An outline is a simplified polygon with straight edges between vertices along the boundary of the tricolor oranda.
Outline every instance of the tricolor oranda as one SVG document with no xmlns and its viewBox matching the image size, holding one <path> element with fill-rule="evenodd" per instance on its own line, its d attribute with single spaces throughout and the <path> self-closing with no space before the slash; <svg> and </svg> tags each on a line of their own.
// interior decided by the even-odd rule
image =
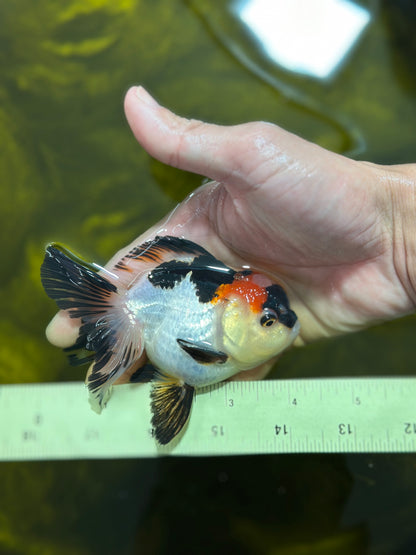
<svg viewBox="0 0 416 555">
<path fill-rule="evenodd" d="M 55 244 L 48 245 L 41 271 L 42 283 L 48 296 L 57 302 L 58 308 L 68 310 L 70 318 L 81 318 L 78 340 L 70 350 L 70 361 L 74 364 L 93 363 L 86 379 L 93 407 L 99 412 L 105 406 L 113 384 L 126 372 L 133 384 L 151 381 L 152 424 L 157 442 L 167 444 L 181 431 L 188 419 L 196 389 L 225 380 L 239 372 L 251 369 L 273 358 L 293 342 L 299 331 L 299 323 L 282 286 L 273 282 L 265 275 L 248 270 L 237 270 L 230 268 L 196 243 L 174 236 L 159 236 L 133 249 L 116 264 L 113 272 L 97 272 L 98 266 L 84 263 Z"/>
</svg>

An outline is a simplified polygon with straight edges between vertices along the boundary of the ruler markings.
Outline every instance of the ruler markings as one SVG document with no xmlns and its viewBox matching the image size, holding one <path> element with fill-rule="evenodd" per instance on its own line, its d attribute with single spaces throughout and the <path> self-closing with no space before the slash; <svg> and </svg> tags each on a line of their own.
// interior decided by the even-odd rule
<svg viewBox="0 0 416 555">
<path fill-rule="evenodd" d="M 257 453 L 354 452 L 416 452 L 416 378 L 363 378 L 333 379 L 286 380 L 270 380 L 259 382 L 231 382 L 202 389 L 196 398 L 189 424 L 180 439 L 165 447 L 157 446 L 150 432 L 149 385 L 132 385 L 116 387 L 107 407 L 100 416 L 92 412 L 87 401 L 85 387 L 79 383 L 0 385 L 0 460 L 144 457 L 168 454 L 179 455 L 217 455 Z"/>
</svg>

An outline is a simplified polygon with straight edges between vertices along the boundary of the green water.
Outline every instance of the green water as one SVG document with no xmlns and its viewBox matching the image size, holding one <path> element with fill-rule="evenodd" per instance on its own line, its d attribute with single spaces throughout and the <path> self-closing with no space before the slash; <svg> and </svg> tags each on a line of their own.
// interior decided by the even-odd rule
<svg viewBox="0 0 416 555">
<path fill-rule="evenodd" d="M 55 310 L 40 286 L 39 269 L 46 241 L 62 241 L 100 263 L 158 220 L 202 180 L 154 161 L 134 142 L 123 117 L 122 98 L 129 84 L 144 83 L 159 100 L 181 114 L 224 124 L 256 120 L 272 121 L 333 150 L 352 153 L 358 158 L 383 163 L 415 162 L 416 94 L 414 30 L 416 11 L 411 1 L 362 2 L 372 10 L 375 18 L 347 64 L 330 85 L 285 73 L 266 61 L 229 13 L 227 1 L 136 0 L 0 1 L 0 177 L 1 264 L 0 375 L 1 383 L 36 382 L 82 379 L 85 370 L 69 368 L 62 353 L 45 342 L 43 330 Z M 365 456 L 279 456 L 234 458 L 18 463 L 2 463 L 0 483 L 0 554 L 124 554 L 236 552 L 246 554 L 414 553 L 416 549 L 416 456 Z M 414 374 L 416 317 L 410 317 L 354 335 L 327 341 L 285 354 L 272 377 Z"/>
</svg>

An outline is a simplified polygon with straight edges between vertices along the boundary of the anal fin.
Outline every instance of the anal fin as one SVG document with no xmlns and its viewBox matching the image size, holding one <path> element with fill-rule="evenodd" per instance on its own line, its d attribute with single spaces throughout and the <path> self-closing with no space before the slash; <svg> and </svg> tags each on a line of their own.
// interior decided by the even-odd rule
<svg viewBox="0 0 416 555">
<path fill-rule="evenodd" d="M 161 379 L 153 382 L 152 385 L 151 397 L 152 423 L 156 440 L 162 445 L 168 444 L 183 428 L 188 420 L 192 405 L 195 389 L 191 386 L 172 377 L 163 376 L 159 374 Z"/>
</svg>

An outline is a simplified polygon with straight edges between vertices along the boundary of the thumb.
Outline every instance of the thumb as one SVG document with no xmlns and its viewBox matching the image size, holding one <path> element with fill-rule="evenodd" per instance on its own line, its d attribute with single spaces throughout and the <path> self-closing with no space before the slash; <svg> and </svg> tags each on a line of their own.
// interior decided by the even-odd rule
<svg viewBox="0 0 416 555">
<path fill-rule="evenodd" d="M 309 165 L 314 166 L 319 151 L 319 158 L 335 155 L 270 123 L 255 122 L 232 126 L 220 126 L 178 116 L 156 102 L 142 86 L 130 88 L 125 99 L 125 110 L 127 119 L 136 138 L 149 154 L 166 164 L 209 177 L 211 179 L 244 188 L 263 183 L 278 173 L 295 167 L 307 176 L 311 173 Z"/>
</svg>

